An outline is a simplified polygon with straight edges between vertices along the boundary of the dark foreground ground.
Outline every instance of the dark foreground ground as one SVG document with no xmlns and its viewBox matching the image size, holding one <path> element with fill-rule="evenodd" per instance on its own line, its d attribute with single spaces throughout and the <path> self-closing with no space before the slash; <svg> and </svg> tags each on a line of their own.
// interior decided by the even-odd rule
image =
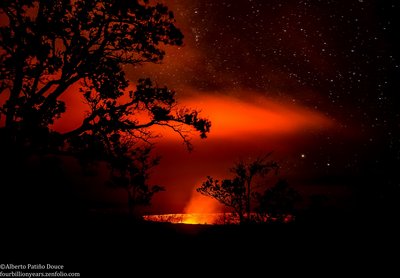
<svg viewBox="0 0 400 278">
<path fill-rule="evenodd" d="M 146 222 L 138 223 L 127 217 L 122 216 L 92 217 L 79 219 L 81 220 L 28 219 L 3 222 L 1 236 L 0 263 L 28 264 L 63 264 L 66 272 L 80 272 L 82 277 L 157 277 L 161 276 L 210 277 L 238 277 L 239 272 L 246 277 L 269 277 L 269 273 L 278 271 L 282 277 L 286 273 L 309 274 L 313 272 L 322 278 L 334 273 L 344 277 L 352 277 L 350 272 L 358 276 L 374 268 L 382 272 L 393 269 L 399 273 L 398 229 L 387 221 L 355 221 L 355 219 L 338 219 L 330 221 L 310 222 L 302 220 L 289 224 L 234 226 L 218 226 L 151 223 Z"/>
</svg>

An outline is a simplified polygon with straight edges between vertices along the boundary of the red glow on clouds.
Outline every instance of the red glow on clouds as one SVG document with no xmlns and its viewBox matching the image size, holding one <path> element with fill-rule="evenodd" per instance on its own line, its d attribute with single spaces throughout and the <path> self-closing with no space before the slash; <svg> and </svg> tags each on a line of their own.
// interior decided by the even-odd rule
<svg viewBox="0 0 400 278">
<path fill-rule="evenodd" d="M 164 127 L 153 128 L 155 133 L 160 133 L 164 136 L 157 143 L 155 152 L 162 157 L 161 164 L 154 169 L 152 175 L 152 183 L 165 186 L 167 191 L 156 195 L 150 208 L 150 213 L 209 213 L 220 212 L 224 209 L 215 201 L 199 194 L 195 190 L 208 175 L 220 178 L 229 177 L 229 169 L 237 159 L 258 156 L 274 150 L 273 160 L 278 160 L 282 159 L 286 160 L 314 143 L 309 134 L 313 132 L 323 132 L 335 126 L 334 122 L 319 112 L 311 110 L 303 106 L 286 101 L 264 97 L 257 93 L 240 91 L 229 95 L 246 96 L 241 98 L 215 93 L 201 93 L 185 90 L 188 97 L 179 99 L 180 105 L 201 110 L 201 116 L 209 118 L 212 122 L 211 132 L 206 140 L 201 140 L 196 133 L 192 133 L 194 152 L 188 152 L 179 135 Z M 88 108 L 84 103 L 82 97 L 77 93 L 77 89 L 73 85 L 63 97 L 68 109 L 61 119 L 56 122 L 53 128 L 63 132 L 76 128 L 80 125 L 84 115 Z M 100 186 L 95 189 L 105 201 L 110 199 L 124 206 L 125 202 L 125 196 L 117 197 L 104 188 L 104 194 Z"/>
<path fill-rule="evenodd" d="M 247 95 L 252 96 L 253 101 L 248 100 L 244 101 L 237 98 L 219 95 L 215 96 L 208 95 L 190 99 L 190 101 L 185 101 L 183 104 L 200 109 L 203 115 L 212 120 L 212 131 L 210 135 L 212 138 L 229 136 L 235 138 L 249 137 L 262 134 L 277 135 L 281 135 L 297 133 L 310 129 L 322 129 L 330 127 L 332 123 L 330 120 L 318 112 L 311 111 L 301 106 L 277 101 L 249 93 L 241 93 L 241 95 Z"/>
<path fill-rule="evenodd" d="M 224 95 L 206 94 L 195 94 L 185 100 L 181 101 L 181 105 L 197 109 L 201 111 L 201 116 L 209 118 L 212 122 L 212 130 L 209 136 L 211 138 L 230 137 L 234 140 L 264 134 L 276 136 L 282 136 L 296 133 L 300 133 L 312 129 L 323 129 L 328 128 L 332 125 L 332 121 L 317 111 L 312 111 L 302 106 L 263 97 L 251 92 L 240 92 L 240 95 L 245 95 L 249 98 L 245 100 Z M 79 127 L 88 108 L 84 103 L 83 97 L 76 94 L 79 84 L 74 84 L 62 98 L 67 104 L 67 111 L 60 120 L 56 121 L 54 128 L 60 131 L 67 131 Z M 165 128 L 155 128 L 155 132 L 162 132 L 165 137 L 171 139 L 178 139 L 175 133 L 165 132 Z M 193 137 L 198 136 L 193 133 Z"/>
<path fill-rule="evenodd" d="M 319 112 L 310 110 L 302 106 L 277 100 L 265 98 L 254 93 L 247 93 L 247 100 L 226 96 L 207 94 L 197 94 L 181 102 L 180 104 L 202 110 L 202 115 L 209 118 L 212 122 L 211 132 L 206 140 L 198 139 L 197 134 L 193 134 L 194 151 L 189 153 L 181 143 L 180 137 L 172 132 L 163 131 L 164 138 L 157 145 L 156 152 L 162 155 L 161 165 L 154 172 L 153 179 L 155 183 L 166 185 L 167 191 L 155 197 L 154 207 L 157 212 L 169 212 L 206 213 L 221 212 L 222 207 L 212 200 L 197 193 L 194 189 L 209 175 L 218 178 L 230 177 L 229 169 L 237 159 L 259 156 L 274 150 L 273 160 L 287 159 L 315 143 L 309 135 L 313 132 L 324 132 L 335 126 L 334 122 Z M 241 95 L 246 95 L 242 91 Z"/>
</svg>

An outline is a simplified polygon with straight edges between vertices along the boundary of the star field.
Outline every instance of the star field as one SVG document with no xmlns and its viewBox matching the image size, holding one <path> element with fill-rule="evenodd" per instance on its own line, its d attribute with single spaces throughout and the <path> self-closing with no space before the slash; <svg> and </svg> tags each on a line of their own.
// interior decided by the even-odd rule
<svg viewBox="0 0 400 278">
<path fill-rule="evenodd" d="M 315 145 L 296 150 L 282 165 L 289 171 L 309 172 L 327 180 L 350 184 L 357 180 L 379 181 L 385 179 L 385 183 L 398 186 L 398 178 L 391 174 L 400 160 L 399 139 L 399 125 L 400 115 L 398 94 L 400 70 L 399 46 L 397 41 L 400 5 L 397 1 L 359 0 L 345 1 L 284 1 L 272 0 L 206 1 L 164 1 L 174 12 L 179 26 L 185 35 L 185 45 L 178 49 L 167 49 L 166 61 L 160 65 L 138 68 L 131 72 L 132 77 L 147 75 L 154 77 L 158 82 L 174 88 L 183 99 L 204 93 L 230 96 L 244 100 L 255 94 L 304 106 L 311 111 L 321 113 L 336 123 L 335 129 L 328 132 L 311 131 Z"/>
</svg>

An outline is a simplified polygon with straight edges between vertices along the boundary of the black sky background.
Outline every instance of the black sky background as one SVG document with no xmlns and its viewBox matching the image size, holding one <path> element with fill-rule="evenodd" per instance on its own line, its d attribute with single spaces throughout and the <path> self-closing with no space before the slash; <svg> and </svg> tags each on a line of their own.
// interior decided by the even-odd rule
<svg viewBox="0 0 400 278">
<path fill-rule="evenodd" d="M 280 95 L 290 94 L 290 98 L 313 105 L 319 105 L 331 115 L 340 115 L 351 108 L 363 116 L 365 110 L 388 110 L 395 99 L 392 94 L 398 84 L 395 77 L 399 70 L 398 44 L 396 44 L 399 4 L 395 1 L 261 1 L 257 0 L 235 1 L 204 1 L 165 1 L 175 13 L 178 25 L 185 34 L 185 45 L 180 52 L 171 53 L 167 51 L 166 61 L 155 75 L 172 79 L 176 78 L 176 83 L 207 91 L 222 91 L 246 89 Z M 170 55 L 184 65 L 186 68 L 167 64 Z M 186 52 L 197 51 L 199 57 L 185 62 Z M 305 98 L 302 91 L 312 90 L 316 96 Z M 369 113 L 371 118 L 375 118 L 379 113 Z"/>
</svg>

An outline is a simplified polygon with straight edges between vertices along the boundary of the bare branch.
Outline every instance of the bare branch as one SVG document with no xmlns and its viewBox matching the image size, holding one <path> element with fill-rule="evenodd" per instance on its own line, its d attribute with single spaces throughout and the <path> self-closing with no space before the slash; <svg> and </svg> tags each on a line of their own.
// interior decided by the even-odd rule
<svg viewBox="0 0 400 278">
<path fill-rule="evenodd" d="M 185 135 L 183 131 L 181 129 L 177 128 L 174 126 L 166 122 L 164 123 L 156 123 L 161 126 L 166 126 L 170 128 L 181 137 L 181 138 L 189 151 L 191 151 L 193 150 L 193 146 L 190 141 L 190 140 L 187 135 Z"/>
</svg>

